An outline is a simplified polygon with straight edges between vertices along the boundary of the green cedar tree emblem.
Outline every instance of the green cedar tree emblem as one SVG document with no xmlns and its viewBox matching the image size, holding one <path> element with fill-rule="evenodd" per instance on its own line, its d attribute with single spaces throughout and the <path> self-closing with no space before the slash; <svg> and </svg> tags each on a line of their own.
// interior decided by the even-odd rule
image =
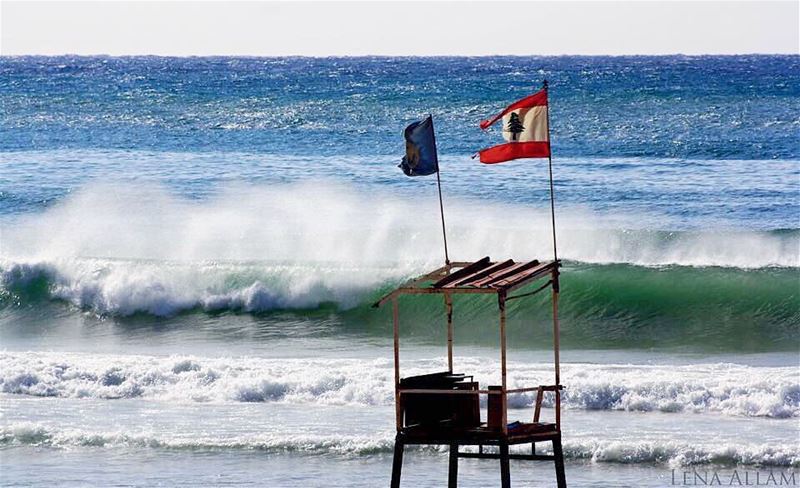
<svg viewBox="0 0 800 488">
<path fill-rule="evenodd" d="M 512 111 L 508 124 L 507 131 L 511 133 L 511 141 L 517 141 L 519 134 L 525 130 L 525 129 L 521 122 L 517 113 Z"/>
</svg>

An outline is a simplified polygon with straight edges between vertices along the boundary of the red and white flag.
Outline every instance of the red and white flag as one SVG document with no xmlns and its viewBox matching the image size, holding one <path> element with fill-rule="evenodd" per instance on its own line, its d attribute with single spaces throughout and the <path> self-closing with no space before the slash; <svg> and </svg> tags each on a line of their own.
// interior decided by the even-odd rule
<svg viewBox="0 0 800 488">
<path fill-rule="evenodd" d="M 550 156 L 547 89 L 545 88 L 539 92 L 517 101 L 495 116 L 480 123 L 481 129 L 486 129 L 498 121 L 502 119 L 502 136 L 508 142 L 479 151 L 480 161 L 487 164 L 499 163 L 520 158 L 545 158 Z"/>
</svg>

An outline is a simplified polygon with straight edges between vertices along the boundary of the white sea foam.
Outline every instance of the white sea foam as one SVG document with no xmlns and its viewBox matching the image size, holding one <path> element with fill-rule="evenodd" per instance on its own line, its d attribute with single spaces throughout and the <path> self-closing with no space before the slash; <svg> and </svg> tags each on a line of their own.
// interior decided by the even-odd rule
<svg viewBox="0 0 800 488">
<path fill-rule="evenodd" d="M 669 440 L 661 442 L 647 441 L 571 441 L 567 439 L 564 445 L 564 453 L 567 458 L 588 459 L 594 462 L 610 462 L 631 464 L 640 463 L 664 463 L 674 466 L 712 464 L 727 464 L 800 467 L 800 446 L 778 446 L 767 444 L 725 443 L 709 446 Z"/>
<path fill-rule="evenodd" d="M 228 358 L 130 356 L 60 353 L 0 353 L 0 391 L 7 394 L 100 399 L 145 398 L 179 402 L 279 402 L 330 405 L 391 405 L 393 401 L 393 375 L 391 361 L 348 359 L 292 359 L 270 360 L 250 357 Z M 709 413 L 782 419 L 800 417 L 800 371 L 792 367 L 756 367 L 719 363 L 685 365 L 609 365 L 565 364 L 562 370 L 562 383 L 566 385 L 563 404 L 571 409 Z M 549 366 L 533 364 L 512 364 L 510 386 L 517 387 L 551 383 L 552 371 Z M 498 367 L 493 361 L 471 358 L 457 358 L 458 367 L 473 373 L 484 384 L 496 384 Z M 404 365 L 409 374 L 446 368 L 440 362 L 417 360 Z M 533 403 L 533 394 L 518 394 L 510 398 L 511 408 L 527 407 Z M 544 406 L 552 406 L 552 398 L 547 397 Z"/>
<path fill-rule="evenodd" d="M 0 446 L 82 447 L 229 450 L 261 450 L 269 452 L 300 452 L 351 456 L 389 453 L 393 449 L 394 437 L 392 432 L 385 431 L 371 435 L 332 435 L 321 433 L 272 433 L 240 434 L 232 436 L 182 436 L 164 432 L 103 431 L 56 427 L 34 422 L 18 422 L 0 426 Z M 699 445 L 671 440 L 657 441 L 607 441 L 567 438 L 563 446 L 566 459 L 586 459 L 598 463 L 662 463 L 674 466 L 717 464 L 755 465 L 781 467 L 800 467 L 800 447 L 791 445 L 779 446 L 738 442 L 729 444 Z M 416 448 L 434 452 L 447 450 L 445 446 L 427 446 Z M 512 446 L 512 452 L 522 452 L 528 446 Z M 539 452 L 545 454 L 551 451 L 541 445 Z M 462 451 L 476 450 L 469 447 L 462 447 Z"/>
<path fill-rule="evenodd" d="M 323 262 L 351 265 L 414 263 L 422 267 L 442 260 L 439 214 L 423 209 L 436 209 L 436 201 L 362 192 L 352 187 L 326 182 L 263 187 L 234 187 L 209 201 L 190 201 L 176 198 L 160 187 L 90 185 L 44 213 L 3 225 L 2 257 L 15 262 L 49 262 L 59 258 L 104 257 L 193 262 L 262 260 L 318 263 Z M 745 267 L 800 266 L 800 238 L 755 232 L 690 232 L 668 235 L 656 232 L 608 230 L 623 228 L 641 228 L 638 216 L 606 216 L 575 208 L 559 211 L 560 253 L 563 258 L 582 262 Z M 541 258 L 551 255 L 549 212 L 525 206 L 454 199 L 448 199 L 447 212 L 451 254 L 459 259 L 477 259 L 490 252 L 494 257 Z"/>
<path fill-rule="evenodd" d="M 264 434 L 242 435 L 231 437 L 212 436 L 184 437 L 171 435 L 167 433 L 111 431 L 91 431 L 74 428 L 56 428 L 33 422 L 20 422 L 0 427 L 0 445 L 28 445 L 62 447 L 125 447 L 181 449 L 235 449 L 302 452 L 320 452 L 350 455 L 379 453 L 391 449 L 394 439 L 387 434 L 379 437 L 361 436 L 320 435 L 298 434 L 293 435 L 279 434 Z"/>
</svg>

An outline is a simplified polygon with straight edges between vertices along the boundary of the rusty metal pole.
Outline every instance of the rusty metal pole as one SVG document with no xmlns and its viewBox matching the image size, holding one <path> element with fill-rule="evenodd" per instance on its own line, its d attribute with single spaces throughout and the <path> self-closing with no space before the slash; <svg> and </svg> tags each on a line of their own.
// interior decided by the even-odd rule
<svg viewBox="0 0 800 488">
<path fill-rule="evenodd" d="M 555 394 L 555 409 L 556 425 L 560 432 L 561 405 L 560 382 L 560 347 L 558 309 L 559 293 L 557 290 L 557 280 L 554 284 L 552 297 L 553 307 L 553 322 L 554 344 L 554 360 L 555 382 L 556 387 Z M 558 273 L 557 268 L 554 273 Z"/>
<path fill-rule="evenodd" d="M 507 435 L 507 393 L 506 395 L 507 386 L 506 329 L 506 305 L 505 301 L 506 297 L 504 291 L 498 291 L 498 301 L 500 313 L 500 329 L 501 351 L 501 377 L 502 417 L 502 432 Z"/>
<path fill-rule="evenodd" d="M 452 297 L 450 293 L 445 293 L 445 301 L 447 312 L 447 346 L 448 368 L 451 374 L 453 371 L 453 323 L 452 319 L 453 311 Z"/>
<path fill-rule="evenodd" d="M 557 247 L 554 195 L 554 185 L 552 163 L 552 151 L 550 145 L 550 113 L 548 83 L 545 79 L 543 83 L 543 88 L 548 96 L 547 115 L 548 149 L 548 161 L 552 236 L 554 261 L 555 265 L 552 276 L 553 327 L 554 340 L 554 367 L 556 391 L 555 390 L 556 404 L 556 425 L 560 431 L 560 408 L 561 398 L 559 386 L 560 386 L 560 331 L 558 315 L 558 305 L 560 288 L 559 281 L 559 265 Z"/>
<path fill-rule="evenodd" d="M 399 433 L 402 428 L 402 411 L 400 401 L 400 374 L 399 351 L 399 306 L 398 299 L 395 295 L 392 300 L 393 324 L 393 336 L 394 358 L 395 397 L 396 415 L 396 429 Z"/>
</svg>

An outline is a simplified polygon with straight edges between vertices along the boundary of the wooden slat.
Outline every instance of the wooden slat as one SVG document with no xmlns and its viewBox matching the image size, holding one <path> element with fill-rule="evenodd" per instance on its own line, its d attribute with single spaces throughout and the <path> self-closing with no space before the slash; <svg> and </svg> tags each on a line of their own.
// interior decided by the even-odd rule
<svg viewBox="0 0 800 488">
<path fill-rule="evenodd" d="M 473 263 L 452 273 L 433 284 L 433 288 L 440 288 L 446 285 L 478 271 L 491 265 L 490 258 L 487 256 Z"/>
<path fill-rule="evenodd" d="M 513 260 L 510 259 L 505 261 L 497 263 L 469 275 L 463 278 L 443 286 L 447 287 L 468 286 L 469 283 L 476 281 L 515 264 Z"/>
<path fill-rule="evenodd" d="M 523 263 L 519 263 L 511 267 L 489 276 L 472 284 L 473 286 L 482 287 L 490 286 L 499 281 L 536 266 L 540 264 L 538 260 L 534 260 L 532 261 Z"/>
<path fill-rule="evenodd" d="M 545 264 L 540 264 L 532 268 L 526 270 L 522 270 L 512 275 L 507 276 L 504 279 L 498 280 L 488 285 L 494 288 L 505 288 L 513 286 L 526 280 L 530 279 L 539 274 L 543 274 L 548 271 L 551 266 L 551 263 L 543 263 Z"/>
<path fill-rule="evenodd" d="M 502 390 L 469 390 L 447 389 L 407 388 L 402 388 L 398 390 L 400 395 L 413 394 L 456 394 L 460 395 L 467 394 L 471 394 L 498 395 L 502 394 Z"/>
<path fill-rule="evenodd" d="M 537 391 L 541 388 L 537 386 L 538 387 L 530 387 L 511 389 L 506 390 L 506 393 L 510 394 L 519 393 L 523 393 L 528 392 Z"/>
<path fill-rule="evenodd" d="M 447 292 L 468 293 L 480 294 L 481 293 L 492 294 L 497 292 L 497 290 L 492 288 L 471 288 L 465 287 L 443 288 L 434 288 L 402 288 L 394 291 L 400 294 L 443 294 Z"/>
<path fill-rule="evenodd" d="M 473 281 L 469 285 L 473 287 L 479 288 L 483 287 L 487 283 L 489 283 L 509 274 L 513 274 L 514 270 L 518 269 L 527 263 L 516 263 L 511 266 L 497 271 L 483 278 Z"/>
<path fill-rule="evenodd" d="M 532 280 L 537 279 L 550 273 L 553 267 L 553 262 L 548 263 L 544 263 L 535 268 L 523 272 L 511 277 L 494 283 L 490 286 L 501 288 L 507 290 L 513 289 L 523 285 Z"/>
<path fill-rule="evenodd" d="M 538 390 L 536 399 L 535 404 L 535 409 L 533 419 L 533 423 L 538 423 L 540 418 L 541 409 L 543 400 L 543 396 L 544 392 L 543 387 L 539 387 Z"/>
</svg>

